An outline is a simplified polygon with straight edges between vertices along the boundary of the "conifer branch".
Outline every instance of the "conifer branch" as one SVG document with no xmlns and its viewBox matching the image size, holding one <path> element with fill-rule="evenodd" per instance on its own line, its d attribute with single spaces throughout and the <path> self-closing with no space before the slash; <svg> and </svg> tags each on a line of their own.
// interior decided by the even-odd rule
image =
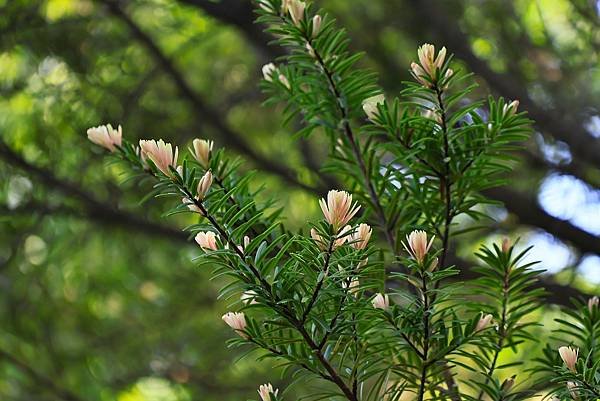
<svg viewBox="0 0 600 401">
<path fill-rule="evenodd" d="M 340 90 L 335 82 L 332 72 L 330 71 L 318 50 L 315 48 L 311 38 L 305 35 L 304 38 L 308 44 L 313 50 L 315 59 L 322 70 L 328 82 L 331 91 L 336 100 L 336 104 L 341 117 L 340 119 L 343 128 L 343 132 L 351 146 L 354 157 L 358 165 L 364 180 L 364 184 L 375 208 L 376 215 L 378 216 L 380 227 L 384 233 L 394 255 L 396 254 L 396 239 L 394 233 L 389 225 L 379 196 L 373 184 L 364 159 L 357 139 L 350 124 L 348 111 L 343 104 L 345 103 Z"/>
<path fill-rule="evenodd" d="M 273 347 L 266 344 L 259 343 L 258 341 L 252 338 L 247 339 L 259 347 L 264 349 L 279 357 L 285 358 L 288 356 L 284 352 L 280 351 Z M 334 382 L 332 378 L 328 375 L 324 374 L 324 373 L 314 369 L 308 365 L 302 362 L 293 361 L 303 368 L 308 371 L 314 374 L 319 376 L 325 380 L 332 382 Z"/>
<path fill-rule="evenodd" d="M 507 334 L 507 314 L 509 290 L 510 282 L 509 278 L 510 274 L 510 269 L 506 268 L 503 276 L 502 299 L 502 303 L 501 316 L 498 328 L 498 338 L 492 359 L 488 369 L 484 383 L 484 386 L 487 385 L 494 372 L 500 352 L 502 351 Z M 481 400 L 484 393 L 483 387 L 478 394 L 477 399 Z"/>
<path fill-rule="evenodd" d="M 450 226 L 452 221 L 451 196 L 452 181 L 451 180 L 450 163 L 449 134 L 447 124 L 447 119 L 445 106 L 442 98 L 443 90 L 436 86 L 435 89 L 438 106 L 440 110 L 443 140 L 443 152 L 444 174 L 441 178 L 440 187 L 441 194 L 444 198 L 444 204 L 445 208 L 444 217 L 444 230 L 442 236 L 442 252 L 440 260 L 440 265 L 445 266 L 446 257 L 448 253 L 450 230 Z"/>
<path fill-rule="evenodd" d="M 422 319 L 423 323 L 423 340 L 422 363 L 420 377 L 420 382 L 417 397 L 417 401 L 423 401 L 425 391 L 425 387 L 427 379 L 427 373 L 429 366 L 427 362 L 429 354 L 431 332 L 430 331 L 430 301 L 427 286 L 427 282 L 425 274 L 421 271 L 421 286 L 420 290 L 423 298 L 423 315 Z"/>
<path fill-rule="evenodd" d="M 338 308 L 331 320 L 320 342 L 318 343 L 319 349 L 322 349 L 326 344 L 334 330 L 338 320 L 342 313 L 346 300 L 350 296 L 349 292 L 351 284 L 351 278 L 346 279 L 346 290 L 343 295 L 338 306 Z"/>
<path fill-rule="evenodd" d="M 319 347 L 314 341 L 304 326 L 304 319 L 300 320 L 295 317 L 294 312 L 285 305 L 279 308 L 280 313 L 299 333 L 325 369 L 331 379 L 350 401 L 358 401 L 358 398 L 346 384 L 335 369 L 326 358 Z M 177 184 L 182 193 L 189 199 L 199 208 L 203 215 L 219 233 L 232 250 L 238 255 L 240 259 L 251 271 L 256 278 L 274 301 L 276 305 L 279 301 L 279 297 L 273 292 L 272 287 L 260 273 L 258 269 L 250 261 L 246 260 L 244 253 L 232 239 L 228 233 L 208 211 L 204 205 L 203 202 L 194 197 L 190 190 L 183 185 Z"/>
<path fill-rule="evenodd" d="M 336 235 L 333 235 L 330 239 L 328 245 L 326 253 L 323 267 L 320 273 L 320 277 L 314 289 L 308 304 L 300 320 L 303 325 L 306 321 L 312 309 L 316 302 L 320 291 L 323 285 L 328 274 L 330 262 L 331 257 L 333 252 L 333 248 L 336 240 Z M 319 349 L 322 347 L 318 347 Z"/>
<path fill-rule="evenodd" d="M 421 360 L 425 361 L 427 358 L 417 347 L 410 339 L 401 329 L 397 324 L 391 317 L 391 316 L 386 314 L 386 317 L 389 322 L 395 330 L 395 331 L 399 333 L 400 335 L 405 341 L 413 350 Z"/>
<path fill-rule="evenodd" d="M 299 320 L 295 317 L 293 312 L 286 306 L 281 307 L 281 314 L 299 333 L 325 369 L 331 379 L 350 401 L 358 401 L 357 397 L 341 378 L 338 373 L 323 354 L 321 350 L 304 327 L 303 319 Z M 223 237 L 230 246 L 238 255 L 242 261 L 246 260 L 244 254 L 230 237 L 226 231 L 208 212 L 203 203 L 195 198 L 188 189 L 182 186 L 181 189 L 186 196 L 190 198 L 212 225 Z M 246 262 L 248 267 L 277 304 L 279 298 L 274 294 L 270 285 L 251 262 Z"/>
</svg>

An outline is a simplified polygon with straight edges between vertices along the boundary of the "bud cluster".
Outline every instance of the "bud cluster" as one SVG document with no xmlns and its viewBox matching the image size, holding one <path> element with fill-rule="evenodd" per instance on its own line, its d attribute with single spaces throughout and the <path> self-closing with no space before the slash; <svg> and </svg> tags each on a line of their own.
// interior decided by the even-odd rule
<svg viewBox="0 0 600 401">
<path fill-rule="evenodd" d="M 289 90 L 292 89 L 288 79 L 284 74 L 280 72 L 276 65 L 273 63 L 267 63 L 262 68 L 263 79 L 268 82 L 273 82 L 275 76 L 277 79 L 283 86 Z"/>
<path fill-rule="evenodd" d="M 379 309 L 386 310 L 388 309 L 390 304 L 389 300 L 389 296 L 387 294 L 377 293 L 373 299 L 371 301 L 374 308 Z"/>
<path fill-rule="evenodd" d="M 436 57 L 435 52 L 435 47 L 430 44 L 425 44 L 418 48 L 419 63 L 413 62 L 411 64 L 411 71 L 416 80 L 424 86 L 428 88 L 434 88 L 438 83 L 439 75 L 443 68 L 446 56 L 446 48 L 442 47 Z M 453 69 L 447 68 L 444 74 L 444 80 L 446 80 L 454 74 Z"/>
</svg>

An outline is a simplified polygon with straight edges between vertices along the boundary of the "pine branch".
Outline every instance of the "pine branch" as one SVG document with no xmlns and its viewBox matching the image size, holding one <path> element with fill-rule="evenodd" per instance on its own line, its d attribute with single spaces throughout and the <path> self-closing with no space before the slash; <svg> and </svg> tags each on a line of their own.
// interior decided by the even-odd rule
<svg viewBox="0 0 600 401">
<path fill-rule="evenodd" d="M 304 325 L 312 309 L 316 302 L 320 291 L 323 285 L 328 274 L 330 261 L 333 252 L 333 248 L 336 240 L 336 235 L 334 235 L 330 238 L 329 242 L 325 257 L 324 265 L 320 274 L 321 276 L 317 283 L 306 308 L 300 320 L 303 326 Z M 320 345 L 318 348 L 321 349 Z"/>
<path fill-rule="evenodd" d="M 439 263 L 441 267 L 445 266 L 450 244 L 450 228 L 454 215 L 452 211 L 452 202 L 451 195 L 452 185 L 450 165 L 450 157 L 449 134 L 447 123 L 447 111 L 442 97 L 444 91 L 436 85 L 434 89 L 440 113 L 443 139 L 443 152 L 444 174 L 439 177 L 440 181 L 440 192 L 444 199 L 444 230 L 442 234 L 442 251 Z M 461 399 L 458 386 L 452 374 L 445 374 L 444 377 L 448 390 L 449 395 L 452 401 L 460 401 Z M 435 283 L 435 289 L 437 290 L 441 284 L 441 280 Z M 449 372 L 450 368 L 445 362 L 446 367 L 445 372 Z M 426 370 L 423 368 L 423 373 L 422 380 L 424 380 Z M 435 302 L 435 293 L 432 302 Z"/>
<path fill-rule="evenodd" d="M 426 363 L 428 357 L 430 344 L 429 345 L 431 335 L 430 328 L 430 315 L 429 304 L 430 300 L 427 288 L 427 282 L 425 274 L 421 271 L 421 292 L 423 300 L 423 325 L 424 329 L 423 348 L 423 362 L 421 367 L 420 382 L 418 393 L 417 397 L 418 401 L 423 401 L 425 391 L 425 387 L 427 379 L 427 373 L 429 365 Z"/>
<path fill-rule="evenodd" d="M 331 320 L 325 333 L 321 340 L 318 344 L 319 349 L 322 349 L 326 344 L 334 330 L 337 322 L 342 313 L 344 307 L 345 301 L 349 295 L 348 290 L 350 287 L 351 280 L 349 278 L 346 282 L 346 290 L 339 304 L 336 312 Z"/>
<path fill-rule="evenodd" d="M 510 270 L 507 268 L 504 273 L 502 292 L 502 300 L 501 319 L 498 328 L 498 338 L 492 359 L 485 378 L 484 387 L 488 384 L 494 372 L 500 352 L 502 351 L 507 334 L 507 312 L 510 281 L 509 282 Z M 483 387 L 478 394 L 477 399 L 481 400 L 484 393 Z"/>
<path fill-rule="evenodd" d="M 389 245 L 394 255 L 397 253 L 395 236 L 387 221 L 386 215 L 365 163 L 361 149 L 350 124 L 348 111 L 344 105 L 345 103 L 340 90 L 335 82 L 333 75 L 327 66 L 318 50 L 315 47 L 312 39 L 305 34 L 304 38 L 309 45 L 313 50 L 315 58 L 327 80 L 331 91 L 336 100 L 336 104 L 341 117 L 340 119 L 343 128 L 343 132 L 350 144 L 354 157 L 358 164 L 364 181 L 364 185 L 375 207 L 375 211 L 379 220 L 379 224 L 385 235 Z"/>
<path fill-rule="evenodd" d="M 427 357 L 423 354 L 403 331 L 398 326 L 396 322 L 392 319 L 390 315 L 386 314 L 386 318 L 395 330 L 397 332 L 398 332 L 405 341 L 413 350 L 421 360 L 426 361 Z"/>
<path fill-rule="evenodd" d="M 561 117 L 569 114 L 564 109 L 544 110 L 530 97 L 526 89 L 518 84 L 508 75 L 496 73 L 482 60 L 475 56 L 469 46 L 470 40 L 457 26 L 451 22 L 443 8 L 438 6 L 430 0 L 411 0 L 412 6 L 424 20 L 431 21 L 427 26 L 433 28 L 436 32 L 471 68 L 475 72 L 480 75 L 493 87 L 500 93 L 508 98 L 520 100 L 522 105 L 542 129 L 550 133 L 556 138 L 568 144 L 571 151 L 576 155 L 578 159 L 585 160 L 596 168 L 600 168 L 600 161 L 597 156 L 600 152 L 600 147 L 579 123 L 566 120 Z"/>
<path fill-rule="evenodd" d="M 331 379 L 350 401 L 358 401 L 357 397 L 341 378 L 338 373 L 329 362 L 320 349 L 306 330 L 303 321 L 304 319 L 300 320 L 295 317 L 293 312 L 285 305 L 281 307 L 282 315 L 300 334 L 328 373 Z M 181 187 L 184 192 L 202 212 L 211 224 L 234 250 L 243 262 L 245 259 L 244 254 L 238 247 L 228 234 L 208 212 L 201 201 L 194 198 L 190 191 L 186 187 Z M 271 286 L 262 276 L 256 267 L 250 262 L 245 263 L 276 303 L 280 300 L 273 292 Z"/>
<path fill-rule="evenodd" d="M 441 118 L 442 132 L 444 143 L 443 151 L 444 175 L 441 179 L 440 186 L 440 191 L 444 199 L 445 212 L 444 213 L 444 231 L 442 235 L 442 252 L 440 260 L 440 266 L 445 266 L 445 262 L 448 252 L 450 232 L 450 226 L 452 221 L 451 196 L 451 191 L 452 183 L 450 173 L 450 154 L 447 121 L 446 109 L 442 98 L 443 90 L 436 86 L 435 89 L 438 106 L 440 110 Z M 436 284 L 436 289 L 440 282 L 439 280 Z"/>
<path fill-rule="evenodd" d="M 304 327 L 303 321 L 296 318 L 288 306 L 284 305 L 280 309 L 281 314 L 300 334 L 306 343 L 313 352 L 321 364 L 325 369 L 331 379 L 345 395 L 351 401 L 358 401 L 356 396 L 345 383 L 324 355 L 321 350 Z M 242 261 L 245 261 L 245 256 L 228 234 L 224 228 L 210 215 L 201 201 L 196 199 L 188 189 L 182 186 L 181 189 L 187 197 L 193 201 L 203 214 L 229 245 L 235 251 Z M 270 284 L 262 276 L 256 267 L 250 262 L 245 263 L 275 302 L 279 302 L 278 298 L 273 292 Z"/>
<path fill-rule="evenodd" d="M 259 343 L 259 342 L 252 338 L 247 339 L 259 347 L 264 349 L 279 357 L 286 358 L 288 356 L 284 352 L 280 351 L 273 347 L 266 344 Z M 301 362 L 293 361 L 303 368 L 308 371 L 314 374 L 319 376 L 325 380 L 332 382 L 334 382 L 331 377 L 319 371 L 312 368 L 308 365 Z"/>
<path fill-rule="evenodd" d="M 211 225 L 220 235 L 239 258 L 248 268 L 274 302 L 275 305 L 279 304 L 280 298 L 273 291 L 272 287 L 260 273 L 259 269 L 249 260 L 246 258 L 244 253 L 231 237 L 226 230 L 209 212 L 202 200 L 197 199 L 193 194 L 191 190 L 184 185 L 174 182 L 183 195 L 191 201 L 200 211 L 203 216 L 209 221 Z M 272 308 L 277 312 L 294 327 L 317 358 L 330 377 L 332 382 L 335 383 L 345 396 L 351 401 L 358 401 L 357 395 L 349 388 L 334 367 L 332 366 L 319 347 L 314 341 L 304 326 L 304 322 L 296 317 L 294 311 L 290 309 L 287 304 Z"/>
</svg>

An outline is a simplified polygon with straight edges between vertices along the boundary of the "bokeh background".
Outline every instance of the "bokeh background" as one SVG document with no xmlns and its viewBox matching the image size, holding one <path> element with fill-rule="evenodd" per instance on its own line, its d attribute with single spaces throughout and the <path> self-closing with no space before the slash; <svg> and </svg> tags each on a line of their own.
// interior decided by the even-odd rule
<svg viewBox="0 0 600 401">
<path fill-rule="evenodd" d="M 0 0 L 0 400 L 90 401 L 231 400 L 258 398 L 254 388 L 266 381 L 286 385 L 272 365 L 249 359 L 237 360 L 243 350 L 228 350 L 224 341 L 232 335 L 219 318 L 228 306 L 216 299 L 219 282 L 210 282 L 210 269 L 196 267 L 191 260 L 199 251 L 180 230 L 190 217 L 163 218 L 164 200 L 139 203 L 152 185 L 148 182 L 123 182 L 122 171 L 86 140 L 85 128 L 103 123 L 122 124 L 128 139 L 163 138 L 186 148 L 194 137 L 210 138 L 244 160 L 244 169 L 258 169 L 257 182 L 281 201 L 290 229 L 299 229 L 318 216 L 317 200 L 337 179 L 318 172 L 328 151 L 323 137 L 293 138 L 299 122 L 283 125 L 282 108 L 261 106 L 265 98 L 257 88 L 261 66 L 282 53 L 253 21 L 252 5 L 246 0 L 167 0 Z M 399 93 L 418 45 L 426 41 L 445 46 L 455 54 L 455 67 L 475 73 L 481 98 L 491 94 L 518 100 L 535 122 L 535 134 L 522 150 L 508 185 L 485 194 L 505 204 L 489 210 L 495 221 L 486 228 L 453 244 L 454 260 L 468 277 L 476 247 L 505 235 L 521 239 L 520 246 L 535 245 L 531 258 L 541 260 L 548 297 L 538 320 L 546 325 L 538 335 L 547 339 L 559 306 L 569 306 L 571 297 L 583 298 L 600 293 L 600 2 L 585 0 L 317 0 L 316 4 L 335 16 L 348 29 L 354 50 L 367 52 L 362 64 L 377 71 L 388 96 Z"/>
</svg>

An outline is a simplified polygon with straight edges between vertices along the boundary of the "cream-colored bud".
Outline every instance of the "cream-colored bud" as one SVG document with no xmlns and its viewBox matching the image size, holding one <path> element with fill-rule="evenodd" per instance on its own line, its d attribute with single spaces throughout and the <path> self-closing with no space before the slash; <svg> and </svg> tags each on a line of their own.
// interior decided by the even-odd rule
<svg viewBox="0 0 600 401">
<path fill-rule="evenodd" d="M 195 240 L 202 249 L 206 250 L 210 250 L 217 251 L 217 244 L 216 240 L 217 238 L 214 232 L 200 232 L 195 236 Z"/>
<path fill-rule="evenodd" d="M 199 139 L 194 139 L 193 144 L 193 156 L 201 166 L 205 168 L 205 169 L 209 167 L 210 156 L 213 149 L 214 142 L 209 140 Z"/>
<path fill-rule="evenodd" d="M 421 65 L 431 78 L 435 77 L 436 68 L 438 71 L 443 65 L 445 60 L 446 52 L 446 48 L 442 47 L 436 58 L 434 60 L 435 54 L 435 47 L 430 44 L 423 44 L 418 50 L 418 55 L 419 61 Z"/>
<path fill-rule="evenodd" d="M 174 149 L 170 143 L 165 143 L 161 138 L 159 141 L 153 140 L 140 140 L 139 143 L 142 154 L 153 162 L 156 167 L 165 175 L 171 177 L 172 175 L 170 168 L 177 168 L 178 150 L 177 146 Z"/>
<path fill-rule="evenodd" d="M 197 199 L 200 200 L 204 199 L 213 182 L 213 177 L 212 173 L 209 169 L 200 180 L 197 187 Z"/>
<path fill-rule="evenodd" d="M 427 238 L 427 232 L 420 230 L 415 230 L 406 237 L 408 243 L 402 243 L 407 251 L 419 264 L 423 263 L 425 256 L 431 247 L 435 236 L 430 239 L 428 243 Z"/>
<path fill-rule="evenodd" d="M 447 48 L 443 47 L 442 48 L 439 52 L 433 64 L 434 67 L 438 69 L 441 69 L 444 63 L 446 55 L 446 49 Z"/>
<path fill-rule="evenodd" d="M 235 330 L 237 334 L 246 339 L 249 338 L 247 334 L 244 331 L 247 326 L 244 313 L 242 312 L 236 313 L 238 312 L 229 312 L 222 316 L 222 320 L 228 325 Z"/>
<path fill-rule="evenodd" d="M 368 224 L 362 223 L 357 227 L 355 232 L 350 236 L 350 243 L 352 247 L 358 250 L 361 250 L 366 248 L 370 239 L 372 232 L 372 228 Z"/>
<path fill-rule="evenodd" d="M 516 375 L 514 375 L 504 380 L 501 386 L 501 389 L 506 392 L 508 391 L 514 386 L 515 382 Z"/>
<path fill-rule="evenodd" d="M 303 19 L 306 6 L 306 5 L 303 1 L 297 0 L 291 0 L 291 1 L 289 5 L 289 12 L 294 24 L 298 26 Z"/>
<path fill-rule="evenodd" d="M 503 115 L 508 116 L 513 116 L 517 111 L 519 105 L 519 101 L 517 100 L 513 100 L 512 102 L 508 103 L 503 106 Z"/>
<path fill-rule="evenodd" d="M 257 294 L 256 292 L 252 290 L 248 290 L 243 293 L 240 298 L 242 302 L 246 305 L 254 305 L 259 303 L 256 300 Z"/>
<path fill-rule="evenodd" d="M 318 35 L 321 29 L 322 21 L 322 17 L 318 14 L 314 16 L 312 20 L 312 36 L 315 37 Z"/>
<path fill-rule="evenodd" d="M 591 312 L 589 313 L 593 312 L 594 308 L 598 308 L 600 301 L 599 297 L 598 296 L 594 296 L 588 300 L 588 310 Z"/>
<path fill-rule="evenodd" d="M 476 326 L 475 331 L 481 331 L 486 329 L 491 326 L 493 317 L 491 314 L 486 314 L 480 318 Z"/>
<path fill-rule="evenodd" d="M 274 390 L 270 382 L 265 384 L 261 385 L 258 390 L 259 396 L 260 396 L 262 401 L 272 401 L 271 394 L 277 396 L 278 392 L 278 388 Z"/>
<path fill-rule="evenodd" d="M 273 75 L 277 70 L 277 68 L 274 63 L 268 63 L 263 66 L 262 69 L 263 78 L 267 81 L 272 82 L 273 80 Z"/>
<path fill-rule="evenodd" d="M 344 191 L 330 190 L 327 196 L 327 201 L 322 198 L 319 202 L 321 209 L 327 222 L 333 226 L 334 233 L 338 233 L 340 229 L 346 225 L 353 216 L 357 213 L 360 208 L 357 204 L 352 202 L 352 195 Z"/>
<path fill-rule="evenodd" d="M 389 298 L 387 294 L 385 294 L 377 293 L 371 302 L 374 308 L 379 309 L 387 310 L 389 307 Z"/>
<path fill-rule="evenodd" d="M 288 79 L 287 78 L 284 74 L 279 74 L 278 78 L 281 83 L 289 90 L 291 90 L 291 86 Z"/>
<path fill-rule="evenodd" d="M 431 75 L 434 65 L 435 47 L 430 44 L 426 43 L 419 47 L 417 51 L 420 65 L 424 68 L 427 73 Z"/>
<path fill-rule="evenodd" d="M 504 237 L 502 241 L 501 248 L 503 253 L 508 253 L 512 245 L 510 240 L 508 237 Z"/>
<path fill-rule="evenodd" d="M 415 79 L 425 87 L 431 87 L 432 83 L 436 83 L 437 76 L 438 72 L 443 68 L 446 56 L 446 49 L 444 46 L 435 57 L 435 47 L 430 44 L 424 44 L 417 50 L 419 63 L 411 62 L 411 69 Z M 444 75 L 448 79 L 454 72 L 449 68 Z"/>
<path fill-rule="evenodd" d="M 577 362 L 579 349 L 574 348 L 565 346 L 561 346 L 558 350 L 560 356 L 567 367 L 567 368 L 573 372 L 576 372 L 576 364 Z"/>
<path fill-rule="evenodd" d="M 194 201 L 187 197 L 183 197 L 185 198 L 182 198 L 182 203 L 187 206 L 190 211 L 204 215 L 200 208 L 196 205 Z"/>
<path fill-rule="evenodd" d="M 90 141 L 98 145 L 103 147 L 113 153 L 116 150 L 116 146 L 121 146 L 122 142 L 122 128 L 120 124 L 116 130 L 109 124 L 96 127 L 89 128 L 87 131 L 87 136 Z"/>
<path fill-rule="evenodd" d="M 364 100 L 362 104 L 363 110 L 367 116 L 369 120 L 373 121 L 377 117 L 379 113 L 378 109 L 378 105 L 385 103 L 385 96 L 382 94 L 373 96 Z"/>
</svg>

